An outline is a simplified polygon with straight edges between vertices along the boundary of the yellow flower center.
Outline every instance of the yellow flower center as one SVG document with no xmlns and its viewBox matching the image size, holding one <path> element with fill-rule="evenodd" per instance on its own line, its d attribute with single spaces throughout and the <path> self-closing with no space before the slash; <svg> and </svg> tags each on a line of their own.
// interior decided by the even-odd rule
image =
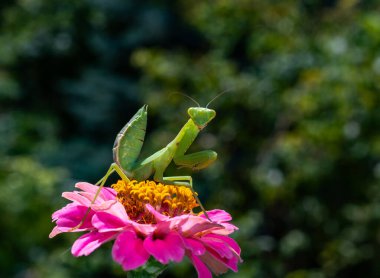
<svg viewBox="0 0 380 278">
<path fill-rule="evenodd" d="M 127 213 L 131 219 L 139 223 L 156 223 L 153 215 L 146 210 L 145 205 L 150 204 L 154 209 L 162 214 L 172 217 L 192 212 L 192 209 L 199 206 L 196 201 L 191 190 L 189 188 L 182 186 L 167 185 L 148 180 L 139 182 L 135 180 L 126 183 L 124 180 L 120 180 L 111 186 L 117 193 L 118 201 L 122 203 L 125 208 Z"/>
</svg>

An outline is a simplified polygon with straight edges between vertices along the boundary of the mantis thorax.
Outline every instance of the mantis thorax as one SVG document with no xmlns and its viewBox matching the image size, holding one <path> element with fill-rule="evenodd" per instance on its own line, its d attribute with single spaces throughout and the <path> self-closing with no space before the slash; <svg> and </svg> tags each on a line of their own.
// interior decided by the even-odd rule
<svg viewBox="0 0 380 278">
<path fill-rule="evenodd" d="M 210 109 L 201 107 L 192 107 L 188 109 L 188 114 L 190 117 L 198 127 L 198 128 L 203 129 L 216 115 L 216 114 L 215 110 Z"/>
</svg>

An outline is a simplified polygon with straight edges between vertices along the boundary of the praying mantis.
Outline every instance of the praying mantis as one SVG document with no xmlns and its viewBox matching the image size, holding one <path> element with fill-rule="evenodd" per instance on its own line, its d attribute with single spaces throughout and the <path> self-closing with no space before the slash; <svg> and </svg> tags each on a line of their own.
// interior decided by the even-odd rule
<svg viewBox="0 0 380 278">
<path fill-rule="evenodd" d="M 175 138 L 164 147 L 150 156 L 142 160 L 138 160 L 139 155 L 144 142 L 147 122 L 147 105 L 142 106 L 130 120 L 121 130 L 116 137 L 113 149 L 113 162 L 104 177 L 97 182 L 99 189 L 92 202 L 93 204 L 109 176 L 115 172 L 126 182 L 135 179 L 139 181 L 144 180 L 152 176 L 155 181 L 170 185 L 185 186 L 191 189 L 194 197 L 207 218 L 211 221 L 193 188 L 192 176 L 164 176 L 164 172 L 172 161 L 177 165 L 181 167 L 186 167 L 196 171 L 207 167 L 217 159 L 217 152 L 210 150 L 205 150 L 189 154 L 185 154 L 198 135 L 200 131 L 206 127 L 208 123 L 214 119 L 216 115 L 215 110 L 206 107 L 202 107 L 196 102 L 199 107 L 190 107 L 187 112 L 190 118 L 181 129 Z M 81 223 L 73 229 L 80 227 L 83 223 L 84 219 L 82 219 Z M 209 102 L 210 104 L 216 97 Z"/>
</svg>

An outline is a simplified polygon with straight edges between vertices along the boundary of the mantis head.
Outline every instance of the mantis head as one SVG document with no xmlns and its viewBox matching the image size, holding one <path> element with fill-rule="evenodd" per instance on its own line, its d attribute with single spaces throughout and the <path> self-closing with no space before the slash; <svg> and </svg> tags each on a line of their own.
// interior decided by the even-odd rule
<svg viewBox="0 0 380 278">
<path fill-rule="evenodd" d="M 211 109 L 199 107 L 192 107 L 188 109 L 188 113 L 190 117 L 198 127 L 198 128 L 203 129 L 216 115 L 216 111 Z"/>
</svg>

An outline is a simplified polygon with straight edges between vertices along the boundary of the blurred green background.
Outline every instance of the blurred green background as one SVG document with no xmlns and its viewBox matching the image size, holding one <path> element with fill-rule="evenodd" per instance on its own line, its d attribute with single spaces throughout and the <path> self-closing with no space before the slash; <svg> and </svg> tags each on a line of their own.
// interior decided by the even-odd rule
<svg viewBox="0 0 380 278">
<path fill-rule="evenodd" d="M 70 248 L 78 234 L 63 234 L 49 241 L 48 235 L 52 228 L 51 213 L 67 203 L 60 196 L 62 191 L 71 191 L 76 181 L 96 182 L 105 172 L 112 161 L 111 150 L 116 133 L 144 103 L 149 105 L 148 132 L 143 154 L 150 154 L 170 141 L 187 119 L 186 109 L 194 103 L 176 92 L 188 94 L 204 105 L 222 90 L 232 90 L 210 105 L 217 110 L 217 117 L 200 135 L 192 150 L 213 149 L 219 153 L 217 162 L 205 170 L 193 174 L 196 189 L 208 209 L 219 208 L 229 211 L 240 229 L 233 237 L 241 244 L 243 261 L 237 273 L 229 272 L 222 277 L 284 277 L 288 278 L 359 277 L 380 277 L 380 105 L 380 5 L 378 1 L 334 0 L 273 1 L 241 0 L 198 1 L 56 0 L 1 0 L 0 8 L 0 277 L 125 277 L 121 267 L 112 261 L 109 243 L 88 257 L 72 258 Z M 189 261 L 170 267 L 163 277 L 196 277 Z M 184 173 L 173 168 L 169 172 Z"/>
</svg>

